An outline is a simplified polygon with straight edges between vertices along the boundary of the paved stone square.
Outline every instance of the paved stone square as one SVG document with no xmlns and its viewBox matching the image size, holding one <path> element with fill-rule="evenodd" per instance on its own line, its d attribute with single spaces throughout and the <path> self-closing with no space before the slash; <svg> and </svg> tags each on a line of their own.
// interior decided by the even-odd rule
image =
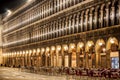
<svg viewBox="0 0 120 80">
<path fill-rule="evenodd" d="M 50 76 L 37 74 L 33 73 L 21 72 L 21 71 L 17 69 L 9 68 L 0 67 L 0 80 L 66 80 L 66 76 Z"/>
</svg>

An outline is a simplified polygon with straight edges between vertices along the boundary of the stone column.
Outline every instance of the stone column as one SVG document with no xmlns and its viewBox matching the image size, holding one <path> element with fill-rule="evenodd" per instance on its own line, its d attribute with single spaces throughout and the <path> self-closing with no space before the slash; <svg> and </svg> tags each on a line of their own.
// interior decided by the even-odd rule
<svg viewBox="0 0 120 80">
<path fill-rule="evenodd" d="M 68 7 L 72 6 L 72 0 L 69 0 L 69 4 L 70 6 Z"/>
<path fill-rule="evenodd" d="M 65 24 L 65 20 L 67 19 L 63 18 L 63 20 L 62 25 L 64 30 L 63 31 L 64 35 L 62 36 L 66 35 L 66 29 L 64 28 L 66 28 Z"/>
<path fill-rule="evenodd" d="M 109 14 L 109 8 L 106 8 L 106 25 L 108 28 L 109 24 L 109 17 L 110 19 Z"/>
<path fill-rule="evenodd" d="M 71 34 L 71 28 L 70 30 L 71 26 L 71 18 L 69 16 L 69 24 L 68 31 L 69 33 L 67 34 Z"/>
<path fill-rule="evenodd" d="M 83 27 L 85 27 L 85 31 L 88 31 L 89 30 L 88 25 L 88 14 L 86 14 L 85 17 L 86 21 L 85 19 L 85 25 L 87 25 Z"/>
<path fill-rule="evenodd" d="M 101 9 L 100 13 L 101 11 L 101 27 L 103 27 L 103 19 L 104 21 L 103 16 L 103 9 Z"/>
<path fill-rule="evenodd" d="M 62 33 L 62 27 L 61 18 L 59 21 L 59 30 L 58 28 L 59 33 L 58 37 L 60 37 Z"/>
<path fill-rule="evenodd" d="M 75 15 L 72 20 L 72 26 L 71 31 L 72 29 L 72 34 L 74 34 L 74 29 L 75 31 L 74 27 L 75 29 Z"/>
<path fill-rule="evenodd" d="M 2 59 L 3 55 L 1 54 L 3 54 L 2 49 L 2 31 L 4 26 L 2 20 L 2 16 L 0 14 L 0 64 L 4 63 L 3 62 L 3 57 Z"/>
<path fill-rule="evenodd" d="M 93 28 L 93 14 L 91 12 L 90 17 L 90 30 L 94 29 Z"/>
<path fill-rule="evenodd" d="M 112 25 L 116 24 L 115 23 L 115 7 L 112 7 Z"/>
<path fill-rule="evenodd" d="M 96 53 L 96 68 L 99 68 L 99 64 L 100 66 L 99 61 L 100 60 L 99 57 L 100 59 L 99 53 Z"/>
<path fill-rule="evenodd" d="M 66 34 L 67 36 L 69 32 L 68 25 L 68 16 L 66 19 Z"/>
<path fill-rule="evenodd" d="M 119 25 L 120 23 L 120 4 L 118 5 L 119 11 Z"/>
<path fill-rule="evenodd" d="M 56 8 L 57 8 L 56 4 L 56 0 L 54 0 L 54 13 L 56 13 Z"/>
<path fill-rule="evenodd" d="M 81 19 L 81 31 L 82 33 L 84 29 L 83 28 L 83 21 L 84 23 L 83 19 L 84 19 L 82 14 Z"/>
<path fill-rule="evenodd" d="M 95 28 L 93 29 L 97 29 L 98 25 L 98 13 L 99 12 L 95 11 Z"/>
<path fill-rule="evenodd" d="M 61 10 L 60 9 L 60 2 L 61 1 L 57 0 L 57 11 Z"/>
<path fill-rule="evenodd" d="M 79 31 L 79 16 L 77 16 L 76 23 L 76 27 L 75 25 L 76 29 L 76 33 L 80 32 Z"/>
<path fill-rule="evenodd" d="M 67 8 L 66 7 L 65 0 L 63 0 L 63 9 Z"/>
<path fill-rule="evenodd" d="M 73 5 L 77 4 L 76 3 L 76 0 L 73 0 Z"/>
<path fill-rule="evenodd" d="M 70 3 L 68 3 L 69 1 L 70 0 L 65 0 L 66 6 L 66 8 L 68 8 L 68 4 Z"/>
</svg>

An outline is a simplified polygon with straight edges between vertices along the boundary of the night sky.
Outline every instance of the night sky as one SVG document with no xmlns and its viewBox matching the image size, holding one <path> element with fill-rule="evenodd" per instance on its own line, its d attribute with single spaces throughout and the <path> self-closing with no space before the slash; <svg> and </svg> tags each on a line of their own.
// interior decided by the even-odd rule
<svg viewBox="0 0 120 80">
<path fill-rule="evenodd" d="M 5 13 L 8 9 L 13 10 L 14 10 L 19 6 L 25 2 L 27 0 L 0 0 L 0 14 L 1 14 Z"/>
</svg>

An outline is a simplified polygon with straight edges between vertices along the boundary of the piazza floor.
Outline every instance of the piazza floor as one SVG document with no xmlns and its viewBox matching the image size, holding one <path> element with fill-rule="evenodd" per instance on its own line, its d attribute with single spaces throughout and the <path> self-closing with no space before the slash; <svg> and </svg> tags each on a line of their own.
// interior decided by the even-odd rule
<svg viewBox="0 0 120 80">
<path fill-rule="evenodd" d="M 42 75 L 39 73 L 33 73 L 25 71 L 21 71 L 20 69 L 16 68 L 1 67 L 0 68 L 0 80 L 120 80 L 120 79 L 113 79 L 99 78 L 95 77 L 97 78 L 93 77 L 87 77 L 83 76 L 85 77 L 81 76 L 83 77 L 78 76 L 74 76 L 60 75 L 52 76 L 51 74 L 51 76 L 47 74 L 43 75 Z"/>
<path fill-rule="evenodd" d="M 0 80 L 66 80 L 66 76 L 50 76 L 37 74 L 33 73 L 21 72 L 21 71 L 17 69 L 11 68 L 0 67 Z"/>
</svg>

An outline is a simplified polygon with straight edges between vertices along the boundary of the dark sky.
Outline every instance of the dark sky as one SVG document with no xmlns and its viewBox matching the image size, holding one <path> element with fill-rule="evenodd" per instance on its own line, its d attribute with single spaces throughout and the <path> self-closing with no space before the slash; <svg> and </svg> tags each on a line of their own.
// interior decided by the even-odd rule
<svg viewBox="0 0 120 80">
<path fill-rule="evenodd" d="M 14 10 L 19 6 L 25 2 L 27 0 L 0 0 L 0 14 L 5 13 L 7 9 Z"/>
</svg>

